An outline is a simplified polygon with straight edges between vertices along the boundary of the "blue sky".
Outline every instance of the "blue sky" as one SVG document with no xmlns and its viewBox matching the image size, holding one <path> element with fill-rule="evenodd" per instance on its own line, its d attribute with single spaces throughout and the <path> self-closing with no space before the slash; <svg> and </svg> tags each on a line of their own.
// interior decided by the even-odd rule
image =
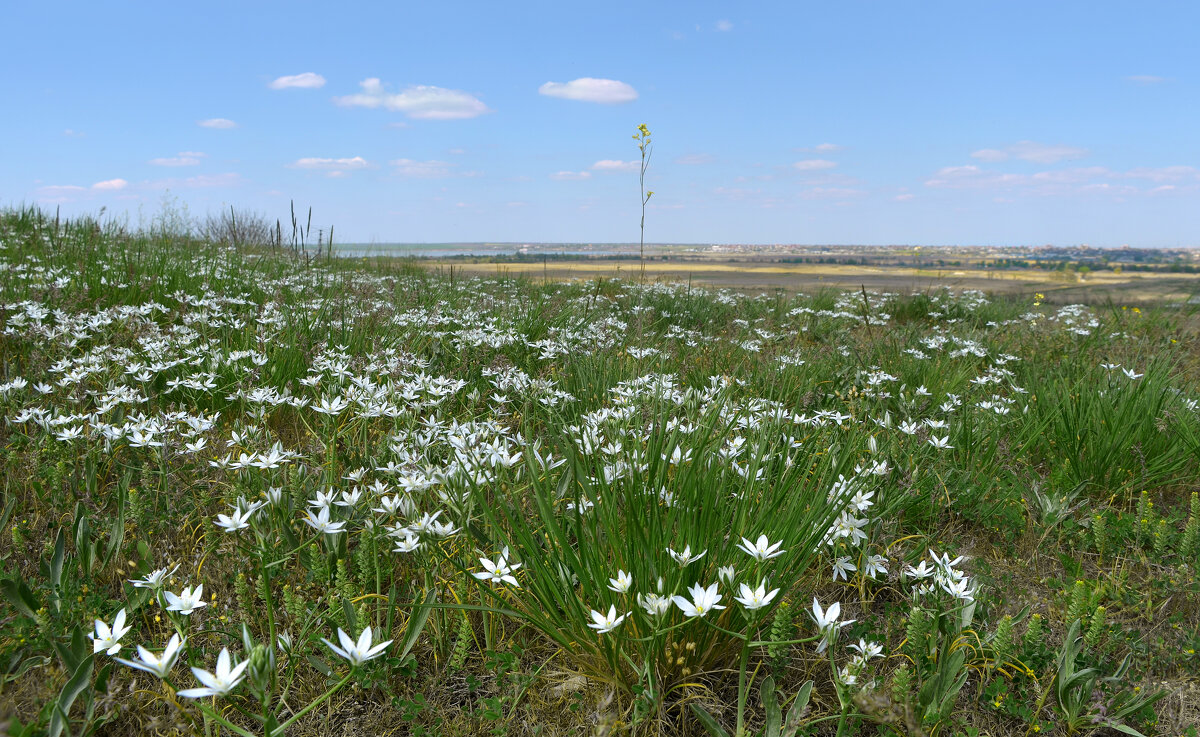
<svg viewBox="0 0 1200 737">
<path fill-rule="evenodd" d="M 941 3 L 290 3 L 25 3 L 5 10 L 6 40 L 0 48 L 0 204 L 37 203 L 66 212 L 128 212 L 132 225 L 159 212 L 165 196 L 197 215 L 231 204 L 285 220 L 290 199 L 345 241 L 634 241 L 638 239 L 637 125 L 645 122 L 653 133 L 647 241 L 752 243 L 1200 245 L 1200 47 L 1194 40 L 1200 9 L 1195 3 L 959 2 Z"/>
</svg>

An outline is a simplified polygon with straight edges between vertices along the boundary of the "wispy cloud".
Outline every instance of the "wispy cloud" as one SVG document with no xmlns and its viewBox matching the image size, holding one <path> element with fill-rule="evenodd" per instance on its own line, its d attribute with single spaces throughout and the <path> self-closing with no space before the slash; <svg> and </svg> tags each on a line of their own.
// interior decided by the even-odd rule
<svg viewBox="0 0 1200 737">
<path fill-rule="evenodd" d="M 279 90 L 291 88 L 316 89 L 323 87 L 326 83 L 326 79 L 322 75 L 311 72 L 307 72 L 295 75 L 280 76 L 267 85 L 272 89 Z"/>
<path fill-rule="evenodd" d="M 116 178 L 117 179 L 106 180 L 94 183 L 92 186 L 92 190 L 107 191 L 116 191 L 124 189 L 128 186 L 128 182 L 124 179 Z"/>
<path fill-rule="evenodd" d="M 807 159 L 796 162 L 792 165 L 794 169 L 801 171 L 819 171 L 831 169 L 837 166 L 836 162 L 823 159 Z"/>
<path fill-rule="evenodd" d="M 712 163 L 715 158 L 710 154 L 702 153 L 696 154 L 688 154 L 677 157 L 673 162 L 681 165 L 702 165 Z"/>
<path fill-rule="evenodd" d="M 924 183 L 928 188 L 1002 190 L 1018 194 L 1039 195 L 1058 195 L 1096 193 L 1106 193 L 1126 195 L 1155 191 L 1163 186 L 1177 186 L 1191 189 L 1200 188 L 1200 169 L 1191 166 L 1139 167 L 1123 171 L 1116 171 L 1103 166 L 1076 167 L 1025 174 L 1001 172 L 982 168 L 975 165 L 943 167 Z M 1138 181 L 1160 186 L 1149 190 L 1138 186 Z"/>
<path fill-rule="evenodd" d="M 421 161 L 405 158 L 401 158 L 389 162 L 395 169 L 397 173 L 403 176 L 415 178 L 440 178 L 450 176 L 452 172 L 450 168 L 455 165 L 444 161 L 435 160 Z"/>
<path fill-rule="evenodd" d="M 1059 144 L 1050 145 L 1024 140 L 1001 149 L 990 148 L 982 149 L 972 152 L 972 157 L 985 162 L 998 162 L 1013 158 L 1019 159 L 1035 163 L 1046 164 L 1056 163 L 1060 161 L 1080 159 L 1086 157 L 1089 153 L 1088 149 Z"/>
<path fill-rule="evenodd" d="M 142 183 L 136 188 L 141 189 L 146 188 L 156 190 L 175 190 L 183 188 L 214 188 L 240 186 L 245 181 L 240 174 L 231 172 L 211 175 L 205 174 L 184 178 L 167 178 Z"/>
<path fill-rule="evenodd" d="M 187 178 L 183 181 L 183 185 L 189 187 L 227 187 L 240 185 L 244 181 L 240 174 L 232 172 L 212 175 L 199 175 Z"/>
<path fill-rule="evenodd" d="M 213 118 L 209 119 L 203 120 L 197 122 L 198 126 L 214 129 L 232 129 L 237 127 L 237 124 L 231 120 L 223 118 Z"/>
<path fill-rule="evenodd" d="M 594 163 L 590 168 L 595 171 L 610 172 L 626 172 L 639 171 L 641 162 L 637 161 L 605 160 L 601 160 Z"/>
<path fill-rule="evenodd" d="M 593 175 L 587 171 L 574 172 L 570 171 L 560 171 L 550 175 L 550 179 L 558 181 L 573 181 L 590 179 Z"/>
<path fill-rule="evenodd" d="M 822 187 L 818 186 L 807 189 L 798 193 L 799 198 L 808 200 L 817 199 L 843 199 L 862 196 L 866 194 L 865 190 L 843 187 Z"/>
<path fill-rule="evenodd" d="M 206 157 L 206 153 L 186 151 L 178 153 L 175 157 L 156 158 L 148 161 L 150 165 L 171 167 L 194 166 L 199 165 L 202 159 Z"/>
<path fill-rule="evenodd" d="M 369 168 L 373 164 L 360 156 L 340 158 L 306 157 L 298 159 L 289 166 L 297 169 L 344 172 Z"/>
<path fill-rule="evenodd" d="M 1200 171 L 1196 167 L 1183 165 L 1161 167 L 1139 167 L 1131 169 L 1124 174 L 1125 177 L 1135 179 L 1143 179 L 1153 182 L 1171 182 L 1200 181 Z"/>
<path fill-rule="evenodd" d="M 333 98 L 336 104 L 346 107 L 384 108 L 391 111 L 400 112 L 413 119 L 438 120 L 469 119 L 491 112 L 483 102 L 467 92 L 426 85 L 410 86 L 398 93 L 388 92 L 379 78 L 369 78 L 360 82 L 360 93 Z"/>
<path fill-rule="evenodd" d="M 1002 173 L 983 169 L 975 165 L 948 166 L 939 169 L 932 177 L 925 181 L 926 186 L 936 188 L 976 188 L 1014 185 L 1029 180 L 1026 175 Z"/>
<path fill-rule="evenodd" d="M 809 153 L 822 153 L 826 154 L 836 152 L 842 150 L 844 146 L 837 144 L 825 142 L 809 147 L 804 147 L 793 149 L 798 152 Z"/>
<path fill-rule="evenodd" d="M 716 22 L 714 27 L 717 31 L 724 32 L 728 32 L 733 30 L 734 24 L 730 21 L 726 19 L 721 19 Z"/>
<path fill-rule="evenodd" d="M 631 85 L 617 80 L 583 77 L 565 83 L 547 82 L 539 87 L 539 94 L 552 97 L 605 104 L 617 104 L 630 102 L 638 98 L 638 93 Z"/>
<path fill-rule="evenodd" d="M 1147 86 L 1160 84 L 1166 81 L 1166 78 L 1154 75 L 1128 75 L 1121 78 L 1125 81 L 1140 85 Z"/>
<path fill-rule="evenodd" d="M 87 191 L 87 188 L 76 185 L 48 185 L 37 188 L 36 193 L 37 201 L 49 203 L 63 203 L 70 202 L 75 196 Z"/>
</svg>

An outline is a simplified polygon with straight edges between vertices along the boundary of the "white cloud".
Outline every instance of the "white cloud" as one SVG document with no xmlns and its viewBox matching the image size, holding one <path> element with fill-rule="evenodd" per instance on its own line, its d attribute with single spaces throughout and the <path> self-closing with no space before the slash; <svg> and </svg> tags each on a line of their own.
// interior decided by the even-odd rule
<svg viewBox="0 0 1200 737">
<path fill-rule="evenodd" d="M 539 87 L 539 94 L 552 97 L 605 104 L 627 103 L 637 99 L 638 94 L 634 88 L 626 83 L 615 80 L 584 77 L 566 83 L 548 82 Z"/>
<path fill-rule="evenodd" d="M 67 201 L 70 196 L 86 191 L 86 188 L 78 185 L 49 185 L 40 187 L 36 190 L 38 199 L 44 201 L 63 202 Z"/>
<path fill-rule="evenodd" d="M 276 90 L 291 88 L 316 89 L 325 86 L 326 80 L 322 75 L 311 72 L 300 73 L 302 74 L 282 76 L 269 83 L 270 88 Z"/>
<path fill-rule="evenodd" d="M 624 172 L 639 171 L 641 161 L 600 160 L 594 163 L 590 168 L 595 171 Z"/>
<path fill-rule="evenodd" d="M 684 165 L 702 165 L 714 162 L 714 157 L 709 154 L 701 153 L 699 154 L 687 154 L 676 158 L 674 163 Z"/>
<path fill-rule="evenodd" d="M 1163 167 L 1138 167 L 1125 172 L 1124 176 L 1137 179 L 1144 179 L 1154 182 L 1174 182 L 1190 180 L 1195 181 L 1200 179 L 1200 170 L 1191 166 L 1178 165 Z"/>
<path fill-rule="evenodd" d="M 128 182 L 123 179 L 118 178 L 114 179 L 97 182 L 92 185 L 92 190 L 113 191 L 124 189 L 128 186 Z"/>
<path fill-rule="evenodd" d="M 139 188 L 146 188 L 156 190 L 177 190 L 183 188 L 205 188 L 232 187 L 242 185 L 245 181 L 240 174 L 232 172 L 217 174 L 204 174 L 183 178 L 167 178 L 143 182 Z"/>
<path fill-rule="evenodd" d="M 187 178 L 183 181 L 184 186 L 193 187 L 223 187 L 241 185 L 243 181 L 240 174 L 231 172 L 214 175 L 199 175 Z"/>
<path fill-rule="evenodd" d="M 864 190 L 842 187 L 813 187 L 799 193 L 799 197 L 803 199 L 837 199 L 860 196 L 866 194 Z"/>
<path fill-rule="evenodd" d="M 1135 84 L 1146 86 L 1160 84 L 1166 81 L 1164 77 L 1153 75 L 1128 75 L 1123 78 L 1124 80 Z"/>
<path fill-rule="evenodd" d="M 987 162 L 997 162 L 1005 160 L 1009 157 L 1008 153 L 1004 151 L 996 149 L 981 149 L 971 153 L 971 157 Z"/>
<path fill-rule="evenodd" d="M 910 193 L 904 193 L 893 196 L 893 199 L 898 202 L 910 201 L 910 200 L 914 199 L 915 195 Z"/>
<path fill-rule="evenodd" d="M 206 157 L 205 153 L 188 151 L 186 152 L 179 152 L 176 157 L 157 158 L 149 160 L 149 164 L 157 166 L 166 166 L 170 167 L 191 166 L 200 165 L 201 159 Z"/>
<path fill-rule="evenodd" d="M 936 188 L 978 188 L 1004 186 L 1011 186 L 1029 182 L 1029 177 L 1017 174 L 1007 174 L 985 170 L 975 165 L 956 166 L 944 167 L 936 172 L 933 177 L 924 182 L 926 186 Z"/>
<path fill-rule="evenodd" d="M 231 129 L 237 127 L 237 124 L 231 120 L 223 118 L 214 118 L 198 121 L 197 124 L 202 127 L 217 129 Z"/>
<path fill-rule="evenodd" d="M 560 171 L 550 175 L 550 179 L 558 181 L 570 181 L 591 179 L 592 174 L 587 171 L 574 172 L 570 171 Z"/>
<path fill-rule="evenodd" d="M 1180 185 L 1189 191 L 1200 189 L 1200 169 L 1191 166 L 1139 167 L 1123 171 L 1115 171 L 1104 166 L 1074 167 L 1026 174 L 1006 173 L 983 169 L 974 165 L 946 167 L 941 169 L 925 182 L 926 186 L 935 188 L 1008 190 L 1014 193 L 1039 196 L 1052 196 L 1105 193 L 1120 196 L 1155 192 L 1165 185 Z M 1139 186 L 1139 181 L 1156 187 Z"/>
<path fill-rule="evenodd" d="M 1099 166 L 1081 167 L 1039 172 L 1032 175 L 1029 180 L 1034 183 L 1072 184 L 1085 183 L 1098 178 L 1112 177 L 1113 173 L 1108 168 Z"/>
<path fill-rule="evenodd" d="M 798 152 L 815 153 L 832 153 L 842 150 L 844 146 L 837 144 L 827 142 L 808 147 L 793 149 Z"/>
<path fill-rule="evenodd" d="M 425 85 L 410 86 L 398 93 L 388 93 L 379 78 L 369 78 L 360 82 L 361 93 L 333 98 L 336 104 L 347 107 L 382 108 L 403 113 L 412 119 L 444 120 L 473 118 L 491 111 L 483 102 L 466 92 Z"/>
<path fill-rule="evenodd" d="M 331 158 L 311 157 L 299 159 L 289 166 L 293 168 L 316 170 L 338 170 L 342 171 L 364 169 L 371 166 L 370 162 L 359 156 L 347 158 Z"/>
<path fill-rule="evenodd" d="M 1047 145 L 1029 141 L 1021 141 L 1011 146 L 1010 150 L 1016 158 L 1032 162 L 1045 164 L 1068 160 L 1083 158 L 1089 153 L 1086 149 L 1063 145 Z"/>
<path fill-rule="evenodd" d="M 722 19 L 716 22 L 715 27 L 717 31 L 726 32 L 733 30 L 734 25 L 732 22 L 726 19 Z"/>
<path fill-rule="evenodd" d="M 792 167 L 800 171 L 816 171 L 832 169 L 836 167 L 837 163 L 832 161 L 821 159 L 808 159 L 795 162 Z"/>
<path fill-rule="evenodd" d="M 1078 159 L 1086 157 L 1090 152 L 1086 149 L 1064 145 L 1049 145 L 1027 140 L 1022 140 L 1003 149 L 981 149 L 971 153 L 971 157 L 988 162 L 996 162 L 1005 160 L 1011 157 L 1035 163 L 1045 164 L 1056 163 L 1060 161 Z"/>
<path fill-rule="evenodd" d="M 443 161 L 434 160 L 420 161 L 404 158 L 390 161 L 390 165 L 396 168 L 397 173 L 407 177 L 422 178 L 437 178 L 450 176 L 453 164 Z"/>
</svg>

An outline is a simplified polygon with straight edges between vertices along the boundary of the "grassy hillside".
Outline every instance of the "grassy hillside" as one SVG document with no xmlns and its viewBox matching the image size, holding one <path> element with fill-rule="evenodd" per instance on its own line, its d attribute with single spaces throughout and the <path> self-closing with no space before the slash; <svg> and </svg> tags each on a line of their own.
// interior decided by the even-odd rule
<svg viewBox="0 0 1200 737">
<path fill-rule="evenodd" d="M 0 418 L 4 540 L 0 545 L 0 716 L 11 733 L 525 735 L 636 734 L 1008 735 L 1093 733 L 1105 725 L 1148 735 L 1194 734 L 1200 719 L 1200 499 L 1200 389 L 1196 315 L 1180 309 L 1044 305 L 1032 294 L 840 292 L 751 294 L 629 279 L 566 283 L 529 279 L 435 275 L 409 265 L 344 263 L 198 242 L 177 233 L 125 233 L 85 220 L 61 223 L 29 209 L 0 215 Z"/>
</svg>

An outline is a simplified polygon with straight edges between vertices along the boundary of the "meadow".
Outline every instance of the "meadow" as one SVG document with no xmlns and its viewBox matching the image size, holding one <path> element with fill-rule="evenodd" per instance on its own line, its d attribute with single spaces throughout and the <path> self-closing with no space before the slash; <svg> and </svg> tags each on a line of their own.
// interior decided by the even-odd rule
<svg viewBox="0 0 1200 737">
<path fill-rule="evenodd" d="M 0 462 L 3 479 L 0 556 L 0 721 L 12 735 L 814 735 L 1196 735 L 1200 717 L 1200 348 L 1196 310 L 1178 302 L 1046 301 L 1037 291 L 886 287 L 737 290 L 666 281 L 652 271 L 566 282 L 535 272 L 452 276 L 408 262 L 316 259 L 284 249 L 207 242 L 178 227 L 124 228 L 23 209 L 0 213 Z"/>
<path fill-rule="evenodd" d="M 546 280 L 578 280 L 623 279 L 681 282 L 708 287 L 766 291 L 777 289 L 792 291 L 872 289 L 905 293 L 946 289 L 956 291 L 977 290 L 992 294 L 1019 295 L 1044 294 L 1049 302 L 1061 304 L 1076 302 L 1091 304 L 1115 301 L 1126 306 L 1169 302 L 1185 302 L 1200 293 L 1200 275 L 1163 272 L 1094 272 L 1085 277 L 1038 269 L 995 270 L 976 265 L 941 268 L 920 268 L 886 265 L 800 264 L 779 263 L 746 256 L 655 260 L 651 261 L 559 258 L 545 262 L 494 261 L 487 258 L 453 259 L 421 258 L 411 260 L 413 265 L 421 265 L 449 276 L 451 271 L 465 276 L 524 277 Z"/>
</svg>

